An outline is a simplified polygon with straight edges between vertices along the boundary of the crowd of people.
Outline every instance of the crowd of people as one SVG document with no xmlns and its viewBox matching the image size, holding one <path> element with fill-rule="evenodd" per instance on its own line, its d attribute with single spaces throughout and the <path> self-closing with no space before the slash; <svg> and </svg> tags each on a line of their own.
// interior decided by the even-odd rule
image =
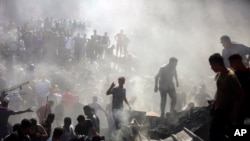
<svg viewBox="0 0 250 141">
<path fill-rule="evenodd" d="M 12 63 L 13 57 L 19 58 L 17 60 L 24 63 L 34 63 L 38 62 L 45 57 L 49 57 L 50 61 L 54 61 L 62 65 L 67 59 L 72 58 L 78 60 L 87 59 L 85 60 L 92 61 L 99 59 L 108 58 L 113 56 L 113 50 L 116 49 L 116 56 L 122 56 L 127 55 L 127 48 L 129 41 L 128 37 L 122 30 L 113 37 L 116 42 L 111 44 L 111 39 L 106 31 L 103 35 L 99 35 L 95 29 L 92 35 L 87 35 L 86 33 L 88 29 L 83 22 L 78 22 L 75 20 L 57 19 L 47 18 L 43 20 L 37 19 L 38 20 L 33 19 L 26 23 L 21 26 L 16 25 L 14 22 L 6 23 L 1 24 L 1 34 L 3 38 L 1 40 L 1 52 L 3 57 L 7 60 L 7 65 L 8 63 L 10 68 Z"/>
<path fill-rule="evenodd" d="M 209 103 L 211 118 L 211 126 L 209 132 L 209 139 L 212 141 L 242 140 L 246 141 L 250 139 L 248 134 L 241 138 L 237 138 L 236 130 L 240 128 L 240 129 L 244 129 L 249 130 L 250 124 L 249 126 L 248 120 L 250 116 L 249 105 L 250 101 L 249 97 L 250 75 L 249 63 L 250 47 L 241 44 L 233 43 L 229 36 L 225 35 L 221 37 L 221 42 L 224 48 L 223 47 L 222 55 L 219 53 L 215 53 L 210 56 L 208 60 L 212 70 L 216 73 L 216 77 L 215 77 L 217 89 L 213 100 L 209 95 L 204 92 L 205 87 L 204 84 L 201 88 L 201 94 L 196 95 L 194 98 L 199 99 L 196 106 L 200 105 L 205 105 L 205 103 Z M 170 111 L 175 112 L 176 108 L 177 95 L 176 94 L 175 86 L 178 87 L 178 79 L 176 69 L 176 67 L 178 60 L 173 57 L 169 59 L 169 64 L 162 66 L 159 71 L 155 77 L 155 86 L 154 91 L 156 92 L 160 89 L 161 100 L 160 104 L 161 112 L 161 118 L 165 118 L 166 96 L 168 94 L 171 99 Z M 175 78 L 176 85 L 173 83 Z M 195 107 L 195 104 L 191 105 Z"/>
<path fill-rule="evenodd" d="M 128 117 L 124 111 L 130 110 L 140 104 L 146 109 L 148 103 L 136 103 L 136 97 L 127 97 L 126 93 L 131 90 L 135 86 L 134 82 L 126 81 L 126 88 L 124 87 L 125 81 L 125 77 L 118 77 L 118 87 L 111 79 L 118 75 L 122 76 L 125 72 L 128 79 L 134 75 L 136 76 L 136 65 L 128 51 L 129 39 L 122 29 L 114 37 L 115 43 L 112 43 L 107 31 L 102 36 L 97 34 L 97 30 L 93 30 L 93 35 L 87 35 L 88 28 L 84 22 L 78 22 L 74 20 L 45 18 L 44 20 L 32 20 L 19 27 L 13 22 L 5 23 L 1 24 L 0 37 L 1 62 L 0 71 L 0 89 L 5 97 L 1 97 L 0 118 L 0 139 L 7 141 L 13 140 L 42 141 L 49 140 L 56 141 L 58 140 L 63 141 L 76 140 L 80 135 L 92 137 L 97 140 L 101 140 L 101 128 L 106 125 L 110 134 L 120 130 L 124 124 L 128 124 Z M 228 36 L 221 36 L 221 42 L 224 47 L 222 54 L 214 54 L 210 56 L 209 62 L 213 71 L 217 73 L 216 78 L 217 89 L 214 100 L 206 91 L 206 84 L 202 83 L 191 92 L 186 92 L 177 91 L 175 87 L 177 87 L 185 80 L 178 80 L 176 68 L 179 59 L 171 57 L 168 64 L 162 66 L 155 77 L 155 84 L 153 79 L 146 79 L 143 92 L 152 91 L 153 84 L 155 93 L 160 91 L 160 105 L 156 102 L 157 107 L 160 112 L 160 118 L 165 119 L 166 99 L 168 95 L 171 99 L 170 112 L 176 112 L 190 109 L 195 106 L 200 107 L 207 106 L 210 99 L 212 120 L 210 134 L 210 140 L 225 140 L 232 137 L 232 133 L 228 133 L 226 128 L 236 121 L 238 125 L 248 129 L 250 128 L 244 124 L 246 119 L 250 117 L 248 108 L 250 101 L 249 96 L 250 72 L 248 68 L 249 62 L 250 48 L 240 44 L 233 43 Z M 27 86 L 20 86 L 17 94 L 6 91 L 8 86 L 28 80 Z M 16 122 L 10 122 L 10 115 L 15 115 L 12 120 Z M 127 104 L 128 108 L 123 107 L 123 101 Z M 113 95 L 111 99 L 106 95 Z M 233 68 L 235 72 L 230 69 Z"/>
<path fill-rule="evenodd" d="M 13 132 L 12 128 L 13 122 L 21 122 L 20 119 L 25 119 L 24 122 L 30 121 L 38 126 L 40 130 L 32 131 L 31 140 L 48 140 L 54 127 L 62 127 L 66 121 L 69 126 L 76 126 L 76 129 L 71 133 L 75 135 L 80 132 L 87 136 L 99 135 L 100 131 L 100 125 L 104 125 L 112 127 L 108 122 L 108 113 L 112 112 L 111 107 L 102 107 L 111 102 L 108 98 L 102 96 L 100 92 L 105 93 L 107 87 L 103 86 L 99 86 L 100 81 L 105 81 L 103 83 L 108 84 L 113 75 L 112 72 L 120 73 L 120 71 L 124 71 L 124 67 L 119 63 L 125 63 L 129 57 L 127 49 L 128 41 L 128 37 L 124 34 L 122 30 L 114 36 L 114 41 L 113 45 L 106 31 L 103 36 L 97 34 L 97 30 L 95 30 L 89 39 L 86 34 L 89 30 L 83 22 L 77 22 L 72 20 L 47 18 L 43 20 L 39 19 L 29 21 L 23 25 L 19 25 L 13 22 L 5 23 L 1 23 L 0 27 L 1 40 L 0 38 L 1 58 L 1 89 L 3 93 L 1 97 L 1 114 L 4 113 L 3 118 L 4 119 L 1 123 L 1 140 L 9 133 Z M 29 84 L 21 85 L 22 89 L 15 89 L 9 92 L 6 88 L 22 81 L 28 81 Z M 8 122 L 9 116 L 27 112 L 31 112 L 21 116 L 14 116 L 12 120 Z M 98 113 L 100 109 L 105 113 L 100 113 L 100 120 L 95 113 Z M 33 138 L 38 132 L 44 135 Z M 46 63 L 46 69 L 42 68 L 44 63 Z M 26 108 L 29 110 L 15 112 Z M 84 104 L 90 105 L 92 107 L 84 106 Z M 18 131 L 21 135 L 26 134 Z M 17 93 L 12 95 L 13 91 Z M 90 100 L 93 95 L 93 101 Z M 63 140 L 69 140 L 67 137 Z M 85 116 L 80 114 L 85 113 Z M 47 70 L 51 68 L 51 71 Z"/>
<path fill-rule="evenodd" d="M 212 70 L 216 73 L 216 77 L 215 77 L 217 89 L 214 100 L 211 103 L 211 112 L 212 118 L 210 130 L 210 140 L 214 141 L 217 140 L 249 140 L 249 134 L 247 134 L 241 138 L 235 134 L 238 128 L 249 130 L 249 124 L 246 122 L 250 116 L 250 113 L 248 108 L 250 100 L 249 97 L 249 85 L 250 79 L 249 60 L 250 48 L 244 45 L 235 43 L 232 42 L 229 36 L 225 35 L 221 37 L 221 42 L 224 48 L 222 52 L 222 55 L 218 53 L 212 54 L 209 58 L 209 62 Z M 231 66 L 231 69 L 227 68 Z"/>
</svg>

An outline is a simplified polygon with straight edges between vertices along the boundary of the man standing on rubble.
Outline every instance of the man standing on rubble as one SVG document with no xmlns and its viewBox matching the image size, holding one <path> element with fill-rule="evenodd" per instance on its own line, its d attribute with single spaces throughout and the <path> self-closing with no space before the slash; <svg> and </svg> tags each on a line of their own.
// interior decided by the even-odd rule
<svg viewBox="0 0 250 141">
<path fill-rule="evenodd" d="M 159 89 L 161 97 L 161 101 L 160 105 L 161 109 L 161 118 L 164 118 L 165 108 L 167 99 L 167 95 L 168 93 L 171 99 L 171 105 L 170 110 L 172 113 L 175 109 L 176 101 L 177 100 L 176 95 L 175 87 L 173 79 L 175 79 L 176 85 L 177 88 L 178 86 L 178 80 L 177 76 L 176 67 L 178 61 L 175 57 L 171 57 L 168 64 L 162 66 L 159 71 L 155 77 L 155 86 L 154 91 L 157 92 L 158 90 Z M 158 86 L 159 83 L 159 88 Z"/>
<path fill-rule="evenodd" d="M 112 83 L 110 87 L 107 91 L 106 94 L 108 95 L 112 94 L 113 95 L 112 102 L 112 111 L 115 125 L 116 129 L 120 129 L 123 121 L 121 120 L 124 118 L 123 111 L 123 101 L 127 104 L 130 110 L 131 110 L 131 108 L 126 97 L 126 89 L 124 87 L 125 81 L 125 77 L 119 77 L 118 80 L 118 84 L 119 84 L 116 88 L 114 82 Z"/>
</svg>

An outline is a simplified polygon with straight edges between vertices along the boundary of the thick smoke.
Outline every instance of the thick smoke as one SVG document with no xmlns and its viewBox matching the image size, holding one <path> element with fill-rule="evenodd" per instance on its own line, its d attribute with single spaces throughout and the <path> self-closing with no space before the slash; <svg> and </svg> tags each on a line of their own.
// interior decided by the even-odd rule
<svg viewBox="0 0 250 141">
<path fill-rule="evenodd" d="M 200 83 L 207 83 L 207 90 L 213 97 L 214 89 L 214 83 L 213 76 L 214 74 L 211 70 L 207 60 L 210 54 L 217 52 L 221 52 L 222 47 L 219 41 L 220 36 L 226 34 L 230 36 L 235 41 L 248 45 L 250 44 L 248 26 L 250 22 L 249 13 L 249 1 L 201 1 L 193 0 L 188 2 L 178 1 L 166 1 L 162 0 L 155 2 L 139 0 L 140 1 L 129 1 L 125 0 L 117 1 L 102 1 L 96 0 L 89 3 L 86 1 L 82 2 L 80 10 L 86 12 L 82 16 L 87 18 L 92 22 L 91 29 L 100 29 L 101 33 L 104 29 L 109 29 L 110 35 L 117 33 L 120 29 L 124 29 L 126 34 L 130 37 L 131 42 L 128 49 L 136 56 L 134 59 L 139 62 L 136 68 L 141 74 L 149 76 L 153 78 L 158 69 L 162 64 L 167 63 L 169 58 L 173 56 L 177 57 L 179 60 L 177 68 L 178 73 L 181 80 L 179 91 L 191 91 L 193 86 L 189 84 L 197 85 Z M 135 95 L 142 97 L 137 94 L 143 93 L 143 97 L 151 96 L 155 96 L 150 90 L 145 93 L 139 91 L 142 87 L 136 86 L 137 91 Z M 142 82 L 135 78 L 140 85 Z M 153 83 L 151 81 L 146 83 Z"/>
<path fill-rule="evenodd" d="M 97 74 L 91 73 L 100 78 L 99 83 L 95 86 L 98 92 L 104 92 L 102 87 L 110 85 L 113 80 L 117 85 L 117 77 L 121 75 L 126 76 L 126 83 L 128 99 L 135 97 L 137 98 L 132 108 L 136 110 L 147 111 L 153 110 L 159 112 L 159 102 L 160 96 L 153 93 L 154 81 L 154 77 L 161 65 L 168 62 L 169 58 L 173 56 L 178 58 L 177 72 L 180 80 L 180 87 L 176 89 L 179 92 L 184 92 L 188 93 L 194 87 L 201 83 L 205 83 L 209 94 L 213 96 L 215 90 L 213 77 L 215 72 L 212 72 L 208 63 L 208 58 L 212 53 L 221 52 L 222 47 L 219 41 L 220 36 L 225 34 L 230 36 L 233 40 L 244 44 L 250 46 L 249 31 L 250 19 L 249 15 L 250 11 L 250 3 L 245 0 L 236 1 L 230 0 L 225 0 L 219 1 L 213 0 L 207 1 L 193 0 L 189 1 L 175 0 L 159 0 L 155 1 L 139 0 L 104 0 L 43 0 L 25 0 L 7 1 L 1 0 L 2 8 L 0 8 L 0 16 L 7 20 L 17 20 L 20 24 L 32 18 L 39 18 L 52 17 L 56 19 L 64 18 L 82 20 L 86 22 L 87 28 L 86 33 L 89 38 L 95 28 L 100 36 L 107 31 L 113 44 L 115 44 L 114 35 L 123 29 L 130 41 L 128 49 L 131 56 L 130 62 L 132 73 L 126 73 L 129 71 L 123 71 L 119 73 L 107 72 L 103 70 Z M 56 72 L 63 72 L 63 69 L 52 65 L 49 61 L 38 65 L 39 73 L 43 72 L 50 74 L 51 71 Z M 73 87 L 84 87 L 82 82 L 74 82 Z M 94 92 L 88 92 L 89 99 L 83 99 L 84 103 L 90 100 Z M 109 84 L 104 84 L 106 75 L 110 79 Z M 70 69 L 79 71 L 80 65 Z M 130 67 L 126 64 L 122 64 L 123 67 Z M 99 65 L 103 66 L 108 65 L 100 63 Z"/>
</svg>

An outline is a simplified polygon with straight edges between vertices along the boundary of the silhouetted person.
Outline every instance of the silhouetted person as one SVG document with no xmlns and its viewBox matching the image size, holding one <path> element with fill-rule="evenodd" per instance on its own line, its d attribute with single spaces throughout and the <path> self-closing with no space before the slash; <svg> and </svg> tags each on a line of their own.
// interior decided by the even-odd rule
<svg viewBox="0 0 250 141">
<path fill-rule="evenodd" d="M 98 97 L 97 96 L 93 96 L 92 101 L 92 103 L 88 104 L 89 106 L 95 110 L 96 113 L 98 110 L 99 110 L 105 113 L 106 115 L 107 113 L 104 109 L 98 102 Z"/>
<path fill-rule="evenodd" d="M 48 101 L 52 101 L 55 103 L 52 105 L 57 105 L 61 102 L 62 98 L 62 95 L 60 93 L 60 89 L 59 91 L 58 85 L 55 85 L 50 88 L 50 92 L 48 96 Z"/>
<path fill-rule="evenodd" d="M 86 47 L 88 40 L 87 41 L 87 36 L 85 33 L 83 36 L 82 43 L 83 41 L 82 52 L 81 53 L 84 60 L 86 59 Z"/>
<path fill-rule="evenodd" d="M 38 110 L 36 112 L 37 116 L 39 120 L 39 123 L 42 123 L 45 118 L 46 118 L 49 113 L 52 113 L 52 107 L 54 104 L 54 102 L 52 101 L 47 101 L 49 102 L 44 105 L 38 108 Z"/>
<path fill-rule="evenodd" d="M 14 111 L 9 109 L 8 106 L 9 100 L 6 99 L 2 101 L 1 102 L 2 107 L 0 107 L 0 140 L 8 134 L 8 120 L 10 115 L 15 115 L 24 113 L 29 112 L 33 112 L 30 108 L 26 110 L 22 111 Z"/>
<path fill-rule="evenodd" d="M 38 105 L 40 106 L 46 102 L 46 98 L 49 93 L 51 85 L 50 81 L 46 78 L 45 74 L 42 74 L 42 78 L 36 82 L 35 87 L 35 94 L 37 98 Z"/>
<path fill-rule="evenodd" d="M 245 45 L 232 42 L 229 36 L 225 35 L 223 35 L 220 39 L 221 41 L 222 46 L 223 44 L 224 49 L 222 50 L 222 54 L 224 61 L 226 67 L 229 67 L 230 66 L 228 58 L 230 56 L 237 53 L 240 54 L 243 59 L 244 64 L 247 66 L 249 66 L 249 56 L 247 59 L 247 55 L 250 55 L 250 47 L 245 46 Z"/>
<path fill-rule="evenodd" d="M 88 105 L 87 105 L 83 107 L 84 114 L 85 114 L 87 119 L 89 119 L 92 123 L 95 129 L 99 134 L 100 132 L 100 121 L 98 117 L 96 115 L 92 108 Z"/>
<path fill-rule="evenodd" d="M 91 59 L 97 59 L 95 58 L 99 57 L 100 53 L 100 48 L 99 44 L 100 40 L 100 36 L 97 34 L 97 30 L 94 30 L 94 34 L 92 36 L 91 34 L 92 47 L 93 51 L 92 49 L 93 53 L 92 51 L 93 55 L 92 53 L 93 57 L 92 55 L 93 58 Z"/>
<path fill-rule="evenodd" d="M 161 97 L 161 105 L 160 103 L 161 111 L 161 117 L 164 118 L 165 116 L 165 110 L 167 98 L 167 95 L 168 93 L 171 99 L 171 105 L 170 110 L 172 113 L 175 109 L 176 101 L 177 101 L 176 96 L 176 92 L 174 82 L 173 78 L 174 80 L 175 78 L 176 85 L 178 88 L 178 80 L 177 76 L 176 67 L 178 61 L 176 58 L 172 57 L 171 57 L 168 64 L 162 66 L 159 71 L 155 77 L 155 86 L 154 90 L 156 93 L 159 89 Z M 159 87 L 158 85 L 159 83 Z"/>
<path fill-rule="evenodd" d="M 31 128 L 30 133 L 30 137 L 32 141 L 42 141 L 43 138 L 44 140 L 48 138 L 48 134 L 47 133 L 43 127 L 42 125 L 38 124 L 36 119 L 32 118 L 33 119 L 30 119 L 32 125 Z"/>
<path fill-rule="evenodd" d="M 48 135 L 48 139 L 50 137 L 52 128 L 52 124 L 54 120 L 55 116 L 53 113 L 52 113 L 48 114 L 48 115 L 44 122 L 41 124 L 44 128 Z"/>
<path fill-rule="evenodd" d="M 124 49 L 124 45 L 123 40 L 124 42 L 125 34 L 123 32 L 125 31 L 121 30 L 120 31 L 120 32 L 115 35 L 115 40 L 117 41 L 116 48 L 116 55 L 118 58 L 118 52 L 120 56 L 121 56 Z"/>
<path fill-rule="evenodd" d="M 120 129 L 123 117 L 122 118 L 123 108 L 123 100 L 128 106 L 130 110 L 131 108 L 128 102 L 126 95 L 126 89 L 124 87 L 125 81 L 125 77 L 119 77 L 118 80 L 118 84 L 120 84 L 116 87 L 115 88 L 115 83 L 113 82 L 110 87 L 107 91 L 106 94 L 108 95 L 112 94 L 113 95 L 112 104 L 112 112 L 116 129 Z"/>
<path fill-rule="evenodd" d="M 223 58 L 219 53 L 215 53 L 209 57 L 209 62 L 212 70 L 216 73 L 217 73 L 215 78 L 216 80 L 217 91 L 216 92 L 214 101 L 212 102 L 211 111 L 212 118 L 210 130 L 210 140 L 213 141 L 222 141 L 227 140 L 226 134 L 227 134 L 226 130 L 226 126 L 230 125 L 237 117 L 240 111 L 241 105 L 243 101 L 244 95 L 243 89 L 242 89 L 237 77 L 232 70 L 228 69 L 224 64 Z M 231 136 L 233 135 L 228 135 Z"/>
<path fill-rule="evenodd" d="M 86 57 L 89 61 L 93 61 L 94 59 L 94 57 L 95 53 L 94 55 L 95 49 L 95 41 L 93 36 L 91 36 L 91 38 L 87 40 L 86 49 Z"/>
<path fill-rule="evenodd" d="M 93 30 L 93 35 L 90 35 L 94 37 L 92 38 L 97 41 L 98 39 L 99 41 L 99 35 L 97 34 L 97 30 L 95 30 L 97 29 Z"/>
<path fill-rule="evenodd" d="M 31 126 L 31 121 L 27 119 L 23 119 L 21 122 L 21 123 L 20 127 L 17 128 L 20 128 L 16 130 L 18 131 L 15 131 L 9 135 L 4 138 L 3 141 L 31 141 L 31 139 L 29 135 L 30 134 L 30 130 L 32 125 Z"/>
<path fill-rule="evenodd" d="M 78 123 L 75 127 L 75 130 L 74 131 L 76 135 L 80 135 L 91 136 L 95 135 L 94 136 L 98 135 L 98 134 L 95 129 L 92 122 L 90 121 L 92 120 L 86 119 L 85 118 L 83 115 L 79 115 L 77 118 Z"/>
<path fill-rule="evenodd" d="M 68 141 L 74 138 L 74 132 L 72 126 L 71 128 L 71 124 L 72 122 L 70 117 L 65 117 L 64 120 L 64 124 L 62 128 L 63 128 L 63 133 L 61 137 L 60 141 Z"/>
<path fill-rule="evenodd" d="M 63 134 L 63 129 L 60 127 L 58 127 L 54 129 L 53 133 L 52 138 L 50 138 L 46 141 L 60 141 L 61 138 Z"/>
<path fill-rule="evenodd" d="M 77 60 L 81 60 L 81 59 L 82 55 L 81 57 L 82 53 L 81 55 L 83 46 L 83 40 L 80 36 L 80 33 L 77 33 L 77 35 L 74 39 L 74 46 L 75 44 L 74 49 L 75 57 Z"/>
<path fill-rule="evenodd" d="M 235 75 L 236 74 L 245 93 L 245 97 L 244 102 L 242 109 L 241 114 L 239 118 L 241 124 L 243 124 L 245 119 L 250 117 L 250 108 L 249 110 L 250 104 L 250 69 L 245 66 L 242 60 L 242 57 L 238 54 L 234 54 L 229 57 L 229 61 L 231 66 L 235 71 Z"/>
<path fill-rule="evenodd" d="M 101 56 L 103 56 L 103 54 L 106 58 L 106 51 L 110 45 L 110 42 L 111 44 L 107 31 L 106 33 L 105 31 L 104 36 L 102 36 L 100 41 L 101 47 Z"/>
</svg>

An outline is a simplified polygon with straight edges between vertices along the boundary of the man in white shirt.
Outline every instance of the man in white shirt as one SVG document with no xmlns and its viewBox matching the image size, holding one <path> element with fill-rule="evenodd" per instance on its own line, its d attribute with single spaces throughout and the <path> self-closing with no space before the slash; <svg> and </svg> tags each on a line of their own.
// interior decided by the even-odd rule
<svg viewBox="0 0 250 141">
<path fill-rule="evenodd" d="M 46 102 L 46 98 L 49 93 L 51 86 L 51 85 L 50 81 L 46 79 L 44 73 L 42 77 L 43 77 L 43 78 L 37 81 L 35 85 L 35 94 L 37 97 L 38 102 L 39 106 L 40 106 Z"/>
<path fill-rule="evenodd" d="M 249 66 L 249 57 L 247 57 L 247 55 L 249 56 L 250 54 L 250 47 L 246 46 L 245 45 L 232 42 L 229 36 L 225 35 L 224 35 L 220 38 L 221 42 L 222 46 L 223 44 L 224 49 L 222 51 L 222 56 L 224 60 L 225 65 L 226 67 L 230 67 L 230 64 L 228 59 L 229 57 L 230 56 L 234 54 L 240 54 L 242 58 L 245 65 L 248 66 Z"/>
</svg>

